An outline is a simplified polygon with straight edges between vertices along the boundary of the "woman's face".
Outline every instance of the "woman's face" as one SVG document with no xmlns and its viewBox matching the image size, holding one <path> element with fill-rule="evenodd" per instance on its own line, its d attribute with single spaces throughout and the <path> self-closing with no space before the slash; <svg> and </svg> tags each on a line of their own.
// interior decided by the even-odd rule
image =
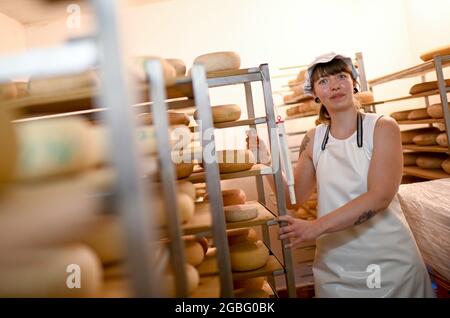
<svg viewBox="0 0 450 318">
<path fill-rule="evenodd" d="M 353 81 L 351 75 L 348 73 L 343 71 L 333 75 L 328 75 L 320 77 L 314 82 L 314 92 L 317 97 L 321 100 L 321 103 L 325 105 L 329 111 L 340 111 L 345 110 L 349 107 L 353 107 Z"/>
</svg>

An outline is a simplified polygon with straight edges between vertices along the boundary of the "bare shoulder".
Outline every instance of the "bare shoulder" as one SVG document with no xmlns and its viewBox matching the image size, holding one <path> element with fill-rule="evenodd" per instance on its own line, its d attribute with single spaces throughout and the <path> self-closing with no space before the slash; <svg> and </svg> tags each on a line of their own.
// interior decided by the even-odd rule
<svg viewBox="0 0 450 318">
<path fill-rule="evenodd" d="M 398 123 L 392 118 L 387 116 L 380 117 L 377 121 L 375 128 L 375 133 L 385 132 L 386 133 L 392 133 L 399 132 L 400 130 Z"/>
</svg>

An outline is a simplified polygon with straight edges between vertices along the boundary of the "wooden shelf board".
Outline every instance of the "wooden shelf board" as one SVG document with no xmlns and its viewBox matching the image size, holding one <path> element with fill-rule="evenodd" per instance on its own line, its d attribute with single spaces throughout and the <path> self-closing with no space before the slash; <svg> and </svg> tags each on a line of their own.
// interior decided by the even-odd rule
<svg viewBox="0 0 450 318">
<path fill-rule="evenodd" d="M 232 272 L 233 278 L 235 280 L 240 280 L 257 277 L 267 276 L 278 275 L 283 272 L 284 274 L 284 268 L 278 261 L 274 255 L 270 255 L 266 265 L 258 269 L 250 271 L 240 272 Z M 218 270 L 216 252 L 216 248 L 210 248 L 202 264 L 200 264 L 197 268 L 201 277 L 213 276 L 218 274 Z"/>
<path fill-rule="evenodd" d="M 419 94 L 415 94 L 407 96 L 396 98 L 383 100 L 374 102 L 373 105 L 378 105 L 393 102 L 399 101 L 412 99 L 426 97 L 436 95 L 440 93 L 438 89 L 434 89 L 436 90 L 433 90 L 425 92 Z M 450 92 L 450 87 L 447 87 L 447 92 Z"/>
<path fill-rule="evenodd" d="M 255 164 L 252 168 L 248 170 L 224 174 L 220 174 L 220 180 L 226 180 L 240 178 L 255 176 L 265 175 L 269 175 L 273 173 L 271 167 L 260 164 Z M 182 179 L 194 183 L 200 183 L 205 182 L 205 172 L 203 171 L 193 172 L 188 178 Z"/>
<path fill-rule="evenodd" d="M 432 180 L 437 179 L 450 178 L 450 175 L 444 172 L 443 170 L 439 169 L 424 169 L 414 166 L 407 166 L 403 168 L 403 173 L 407 175 L 410 175 L 419 177 Z"/>
<path fill-rule="evenodd" d="M 444 119 L 437 119 L 429 118 L 429 119 L 411 120 L 406 120 L 398 121 L 396 122 L 400 125 L 409 124 L 425 124 L 440 123 L 444 123 Z"/>
<path fill-rule="evenodd" d="M 195 208 L 195 212 L 193 218 L 189 222 L 182 226 L 182 229 L 185 235 L 195 234 L 197 233 L 209 231 L 212 229 L 212 216 L 209 203 L 205 202 L 196 203 Z M 249 201 L 245 204 L 257 206 L 258 214 L 256 218 L 250 220 L 238 222 L 226 222 L 227 229 L 231 229 L 255 226 L 265 224 L 269 221 L 275 219 L 274 215 L 270 212 L 262 205 L 256 201 Z"/>
<path fill-rule="evenodd" d="M 427 146 L 409 145 L 404 145 L 402 146 L 404 150 L 418 151 L 423 152 L 432 152 L 445 153 L 449 153 L 449 148 L 441 146 Z"/>
</svg>

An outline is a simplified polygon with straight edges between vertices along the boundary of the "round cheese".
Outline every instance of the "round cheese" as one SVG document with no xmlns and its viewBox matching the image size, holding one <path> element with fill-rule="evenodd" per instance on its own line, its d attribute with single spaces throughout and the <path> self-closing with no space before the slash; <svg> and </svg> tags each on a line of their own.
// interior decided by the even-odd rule
<svg viewBox="0 0 450 318">
<path fill-rule="evenodd" d="M 410 90 L 410 94 L 418 94 L 432 90 L 434 90 L 438 89 L 438 82 L 436 81 L 432 81 L 428 82 L 425 82 L 416 84 L 412 86 Z M 447 87 L 450 86 L 450 79 L 446 79 L 445 82 L 445 83 Z"/>
<path fill-rule="evenodd" d="M 234 121 L 239 120 L 239 119 L 241 115 L 241 110 L 239 106 L 235 104 L 228 104 L 224 105 L 212 106 L 211 109 L 213 120 L 214 123 L 218 123 Z M 194 113 L 194 118 L 199 121 L 199 116 L 198 111 L 197 109 Z"/>
<path fill-rule="evenodd" d="M 414 143 L 413 138 L 417 135 L 429 133 L 435 133 L 439 134 L 440 132 L 439 128 L 433 127 L 429 127 L 427 128 L 422 128 L 410 130 L 407 130 L 401 131 L 401 136 L 402 144 L 410 144 Z"/>
<path fill-rule="evenodd" d="M 185 76 L 186 74 L 186 64 L 180 59 L 178 59 L 170 58 L 165 60 L 174 68 L 176 72 L 176 76 Z"/>
<path fill-rule="evenodd" d="M 175 275 L 173 271 L 169 265 L 162 277 L 162 288 L 165 289 L 165 293 L 166 297 L 176 297 L 176 286 Z M 187 286 L 188 294 L 191 294 L 198 286 L 200 282 L 200 277 L 198 272 L 196 268 L 189 264 L 185 264 L 187 279 Z"/>
<path fill-rule="evenodd" d="M 100 291 L 102 283 L 102 268 L 98 258 L 93 251 L 86 246 L 82 245 L 73 245 L 71 246 L 29 250 L 19 259 L 22 259 L 12 266 L 3 266 L 1 270 L 0 281 L 0 297 L 89 297 L 94 295 Z M 14 258 L 14 253 L 10 253 L 8 257 Z M 22 261 L 28 259 L 27 263 Z"/>
<path fill-rule="evenodd" d="M 194 164 L 192 163 L 180 163 L 175 165 L 177 179 L 181 179 L 189 177 L 192 173 L 194 168 Z"/>
<path fill-rule="evenodd" d="M 237 229 L 227 230 L 227 237 L 229 246 L 231 246 L 239 243 L 248 242 L 254 243 L 259 240 L 258 239 L 257 234 L 255 230 L 251 228 L 241 228 Z"/>
<path fill-rule="evenodd" d="M 223 202 L 224 206 L 234 205 L 245 204 L 246 202 L 246 197 L 245 192 L 241 189 L 228 189 L 226 190 L 222 190 L 222 194 Z M 204 198 L 204 201 L 208 202 L 209 198 L 208 194 L 206 194 Z"/>
<path fill-rule="evenodd" d="M 187 194 L 190 198 L 195 201 L 196 199 L 196 191 L 195 187 L 191 182 L 187 181 L 179 181 L 177 184 L 177 186 L 178 192 Z"/>
<path fill-rule="evenodd" d="M 407 120 L 408 118 L 408 116 L 411 111 L 412 110 L 406 110 L 404 111 L 394 112 L 390 114 L 390 117 L 394 118 L 396 121 L 400 121 Z"/>
<path fill-rule="evenodd" d="M 258 241 L 254 243 L 249 242 L 245 242 L 237 244 L 230 246 L 230 252 L 231 266 L 233 271 L 248 271 L 257 269 L 263 267 L 267 262 L 269 258 L 269 252 L 267 248 L 262 241 Z"/>
<path fill-rule="evenodd" d="M 435 56 L 448 55 L 450 54 L 450 45 L 446 45 L 441 47 L 435 48 L 420 55 L 420 58 L 425 62 L 433 59 Z"/>
<path fill-rule="evenodd" d="M 240 289 L 234 291 L 235 297 L 240 298 L 270 298 L 270 296 L 265 290 L 261 289 Z"/>
<path fill-rule="evenodd" d="M 427 111 L 428 115 L 433 118 L 443 118 L 443 110 L 441 102 L 436 104 L 433 104 L 429 106 L 428 105 Z M 450 110 L 450 102 L 448 105 L 448 106 Z"/>
<path fill-rule="evenodd" d="M 429 116 L 426 108 L 422 108 L 420 109 L 416 109 L 411 111 L 408 115 L 408 120 L 416 120 L 429 118 Z"/>
<path fill-rule="evenodd" d="M 166 60 L 162 58 L 154 56 L 140 56 L 132 58 L 130 66 L 133 73 L 141 81 L 145 82 L 147 79 L 145 68 L 145 63 L 151 59 L 157 59 L 161 64 L 163 75 L 166 85 L 171 85 L 175 82 L 176 76 L 176 71 L 174 67 Z"/>
<path fill-rule="evenodd" d="M 241 171 L 248 170 L 255 164 L 255 160 L 252 152 L 246 148 L 242 150 L 225 150 L 217 152 L 217 156 L 219 167 L 220 173 L 229 173 Z"/>
<path fill-rule="evenodd" d="M 189 116 L 185 113 L 180 113 L 172 110 L 168 110 L 167 112 L 169 125 L 184 125 L 188 126 L 190 122 L 190 120 Z M 138 120 L 139 124 L 144 125 L 153 125 L 153 113 L 143 113 L 138 115 Z"/>
<path fill-rule="evenodd" d="M 403 153 L 403 156 L 404 166 L 414 166 L 416 165 L 416 161 L 419 156 L 417 153 Z"/>
<path fill-rule="evenodd" d="M 419 156 L 416 161 L 417 166 L 421 168 L 428 169 L 440 169 L 442 164 L 445 159 L 446 158 L 444 158 L 440 156 Z"/>
<path fill-rule="evenodd" d="M 437 145 L 436 139 L 438 135 L 438 133 L 426 133 L 424 134 L 420 134 L 416 135 L 413 139 L 413 141 L 416 145 L 425 146 Z"/>
<path fill-rule="evenodd" d="M 448 174 L 450 174 L 450 159 L 445 159 L 447 160 L 443 161 L 441 166 L 444 171 Z"/>
<path fill-rule="evenodd" d="M 371 104 L 374 102 L 374 96 L 372 92 L 368 91 L 363 91 L 356 94 L 356 98 L 360 103 L 364 105 Z"/>
<path fill-rule="evenodd" d="M 225 206 L 224 209 L 225 216 L 226 222 L 237 222 L 249 220 L 257 217 L 258 213 L 256 206 L 252 205 L 240 204 L 242 205 L 233 205 Z"/>
<path fill-rule="evenodd" d="M 294 116 L 298 114 L 299 112 L 299 107 L 297 106 L 292 106 L 294 107 L 289 107 L 286 111 L 286 115 L 289 116 Z"/>
<path fill-rule="evenodd" d="M 18 97 L 18 90 L 16 84 L 11 81 L 6 81 L 8 82 L 1 83 L 0 86 L 0 100 L 9 100 Z"/>
<path fill-rule="evenodd" d="M 447 135 L 445 132 L 440 134 L 436 137 L 436 142 L 441 146 L 448 147 L 449 143 L 448 142 Z"/>
<path fill-rule="evenodd" d="M 252 290 L 258 289 L 262 289 L 263 285 L 264 285 L 265 279 L 264 277 L 254 277 L 256 278 L 251 278 L 239 280 L 234 280 L 233 282 L 233 286 L 235 290 L 238 289 L 254 289 Z"/>
<path fill-rule="evenodd" d="M 193 64 L 203 64 L 204 68 L 207 73 L 212 72 L 230 70 L 236 70 L 240 68 L 241 60 L 239 55 L 235 52 L 227 51 L 217 52 L 201 55 L 195 58 Z"/>
<path fill-rule="evenodd" d="M 304 82 L 305 80 L 307 69 L 301 69 L 297 75 L 297 81 L 300 82 Z"/>
<path fill-rule="evenodd" d="M 197 241 L 193 240 L 186 240 L 185 242 L 186 262 L 192 266 L 196 266 L 200 265 L 203 261 L 205 256 L 204 249 L 201 243 Z"/>
</svg>

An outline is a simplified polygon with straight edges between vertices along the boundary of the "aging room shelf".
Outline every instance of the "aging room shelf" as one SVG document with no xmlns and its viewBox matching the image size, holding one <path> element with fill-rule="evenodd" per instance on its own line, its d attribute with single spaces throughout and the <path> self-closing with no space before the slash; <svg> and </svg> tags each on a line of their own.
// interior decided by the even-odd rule
<svg viewBox="0 0 450 318">
<path fill-rule="evenodd" d="M 449 149 L 447 147 L 439 146 L 427 146 L 409 145 L 404 145 L 402 146 L 404 150 L 418 151 L 421 152 L 432 152 L 445 153 L 449 153 Z"/>
<path fill-rule="evenodd" d="M 407 166 L 403 168 L 403 174 L 415 176 L 427 179 L 435 179 L 450 178 L 450 175 L 444 172 L 443 170 L 439 169 L 424 169 L 417 167 L 411 166 Z"/>
<path fill-rule="evenodd" d="M 262 124 L 267 122 L 267 121 L 266 117 L 260 117 L 256 118 L 253 118 L 245 119 L 234 121 L 220 123 L 216 123 L 214 124 L 214 128 L 221 129 L 226 128 L 243 126 L 252 125 Z M 198 132 L 198 126 L 190 126 L 191 132 Z"/>
<path fill-rule="evenodd" d="M 419 98 L 433 96 L 433 95 L 437 95 L 439 94 L 439 90 L 437 89 L 435 90 L 433 90 L 425 92 L 419 94 L 415 94 L 397 98 L 389 99 L 379 101 L 375 101 L 374 103 L 371 104 L 376 105 L 383 104 L 393 102 L 406 100 Z M 450 87 L 447 87 L 447 92 L 450 92 Z"/>
<path fill-rule="evenodd" d="M 271 167 L 260 164 L 255 164 L 252 168 L 248 170 L 224 174 L 220 174 L 220 180 L 226 180 L 240 178 L 249 177 L 254 176 L 269 175 L 273 173 L 273 171 Z M 189 181 L 193 183 L 205 183 L 205 171 L 199 171 L 195 172 L 188 177 L 183 180 Z"/>
<path fill-rule="evenodd" d="M 396 122 L 400 125 L 405 124 L 427 124 L 440 123 L 444 123 L 444 119 L 434 119 L 428 118 L 430 119 L 412 120 L 408 120 L 398 121 Z"/>
<path fill-rule="evenodd" d="M 195 213 L 193 217 L 189 222 L 182 226 L 182 229 L 185 235 L 194 234 L 204 232 L 211 230 L 212 226 L 212 218 L 210 208 L 207 202 L 196 203 L 195 209 Z M 256 218 L 250 220 L 238 222 L 227 222 L 226 225 L 227 229 L 232 229 L 246 227 L 250 227 L 265 224 L 269 221 L 274 219 L 275 217 L 272 213 L 265 208 L 262 204 L 256 201 L 249 201 L 245 204 L 257 206 L 258 214 Z"/>
</svg>

